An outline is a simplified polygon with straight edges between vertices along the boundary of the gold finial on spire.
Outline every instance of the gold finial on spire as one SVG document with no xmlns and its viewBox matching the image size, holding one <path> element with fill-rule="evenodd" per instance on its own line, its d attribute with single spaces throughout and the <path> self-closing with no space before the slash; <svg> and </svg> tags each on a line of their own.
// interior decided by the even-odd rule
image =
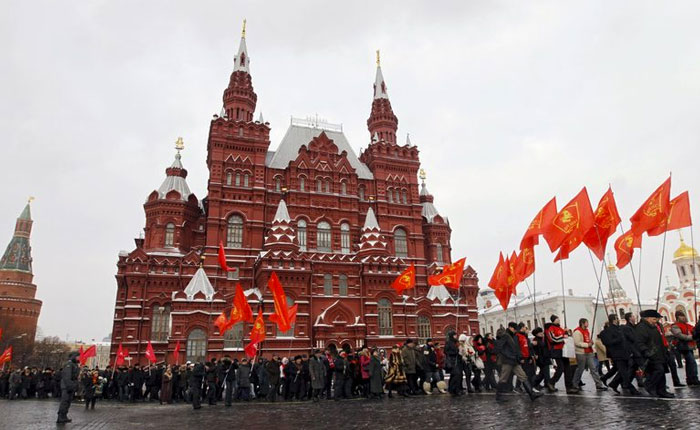
<svg viewBox="0 0 700 430">
<path fill-rule="evenodd" d="M 242 34 L 242 38 L 245 39 L 246 35 L 246 19 L 243 20 Z"/>
<path fill-rule="evenodd" d="M 419 177 L 422 181 L 424 183 L 427 176 L 425 171 L 422 167 L 419 171 Z"/>
<path fill-rule="evenodd" d="M 175 144 L 175 148 L 177 151 L 179 155 L 180 151 L 184 149 L 184 142 L 182 137 L 178 137 Z"/>
<path fill-rule="evenodd" d="M 28 198 L 28 204 L 31 204 L 32 202 L 33 200 L 34 202 L 35 198 L 36 197 L 30 196 Z"/>
<path fill-rule="evenodd" d="M 377 67 L 380 67 L 380 50 L 376 50 L 376 61 Z"/>
</svg>

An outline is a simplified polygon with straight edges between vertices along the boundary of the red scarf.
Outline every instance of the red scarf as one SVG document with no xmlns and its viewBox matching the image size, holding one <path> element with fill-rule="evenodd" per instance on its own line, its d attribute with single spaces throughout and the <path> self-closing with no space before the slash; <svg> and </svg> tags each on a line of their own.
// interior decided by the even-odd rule
<svg viewBox="0 0 700 430">
<path fill-rule="evenodd" d="M 667 339 L 660 325 L 657 324 L 657 329 L 661 336 L 664 347 L 668 348 L 669 346 L 668 340 Z"/>
</svg>

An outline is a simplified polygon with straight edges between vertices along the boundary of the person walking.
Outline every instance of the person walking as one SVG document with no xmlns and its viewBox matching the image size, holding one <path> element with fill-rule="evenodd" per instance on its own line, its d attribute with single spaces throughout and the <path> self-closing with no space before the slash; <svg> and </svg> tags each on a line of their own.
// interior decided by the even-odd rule
<svg viewBox="0 0 700 430">
<path fill-rule="evenodd" d="M 172 404 L 173 382 L 173 376 L 172 367 L 168 364 L 162 375 L 161 380 L 161 386 L 159 399 L 161 404 L 165 403 L 168 404 Z"/>
<path fill-rule="evenodd" d="M 545 326 L 545 332 L 551 357 L 555 360 L 556 366 L 556 370 L 551 379 L 553 387 L 563 375 L 567 394 L 575 394 L 579 392 L 579 389 L 573 385 L 569 358 L 563 357 L 563 351 L 565 343 L 565 339 L 569 337 L 566 329 L 560 326 L 560 318 L 556 315 L 551 315 L 550 319 L 551 323 Z"/>
<path fill-rule="evenodd" d="M 656 310 L 645 310 L 640 313 L 642 320 L 635 328 L 636 336 L 636 345 L 642 356 L 646 361 L 644 369 L 647 374 L 645 382 L 645 389 L 651 396 L 655 395 L 661 398 L 675 398 L 674 394 L 670 393 L 666 390 L 665 371 L 664 366 L 667 361 L 666 355 L 668 352 L 664 344 L 664 336 L 662 330 L 658 325 L 658 321 L 661 316 Z"/>
<path fill-rule="evenodd" d="M 269 387 L 267 398 L 268 401 L 272 402 L 276 401 L 279 388 L 281 368 L 281 363 L 278 354 L 273 354 L 272 359 L 265 363 L 265 369 L 267 376 Z"/>
<path fill-rule="evenodd" d="M 203 379 L 206 373 L 206 371 L 203 363 L 200 361 L 195 364 L 190 375 L 189 383 L 189 387 L 192 405 L 195 410 L 201 409 L 201 391 L 202 387 Z"/>
<path fill-rule="evenodd" d="M 57 424 L 60 424 L 72 422 L 72 420 L 67 416 L 77 384 L 77 379 L 79 374 L 78 361 L 79 352 L 70 352 L 69 358 L 61 372 L 61 400 L 58 412 Z"/>
<path fill-rule="evenodd" d="M 516 323 L 510 322 L 506 331 L 497 341 L 496 347 L 501 365 L 501 369 L 496 396 L 496 401 L 507 401 L 503 394 L 509 389 L 511 374 L 514 374 L 520 382 L 532 401 L 536 400 L 538 397 L 543 396 L 541 392 L 534 391 L 524 371 L 521 366 L 523 360 L 518 342 L 515 338 L 518 327 Z"/>
<path fill-rule="evenodd" d="M 371 352 L 370 361 L 368 366 L 369 380 L 369 399 L 381 399 L 384 393 L 383 382 L 382 366 L 377 348 L 372 348 Z"/>
<path fill-rule="evenodd" d="M 312 402 L 319 402 L 321 392 L 323 391 L 325 384 L 326 370 L 321 357 L 322 353 L 320 349 L 315 349 L 309 363 L 309 372 L 311 381 L 312 395 Z"/>
<path fill-rule="evenodd" d="M 613 368 L 617 368 L 617 373 L 613 378 L 608 385 L 612 390 L 619 394 L 618 387 L 621 383 L 623 389 L 628 391 L 630 395 L 637 395 L 641 393 L 631 384 L 632 377 L 631 366 L 632 350 L 620 325 L 620 321 L 616 314 L 610 314 L 608 317 L 608 325 L 601 333 L 600 337 L 606 348 L 606 353 L 613 361 Z"/>
<path fill-rule="evenodd" d="M 89 409 L 94 410 L 97 398 L 97 389 L 100 382 L 99 374 L 95 369 L 91 372 L 87 372 L 84 376 L 82 382 L 84 389 L 83 395 L 84 395 L 85 406 L 85 410 Z"/>
<path fill-rule="evenodd" d="M 459 345 L 454 331 L 448 331 L 445 346 L 445 370 L 449 372 L 450 376 L 448 384 L 448 392 L 453 396 L 458 396 L 462 394 L 463 388 L 462 376 L 463 374 L 463 361 L 459 354 Z"/>
<path fill-rule="evenodd" d="M 595 383 L 597 391 L 606 391 L 607 387 L 602 382 L 598 373 L 594 358 L 595 355 L 591 336 L 588 329 L 589 323 L 587 319 L 581 318 L 579 321 L 579 326 L 574 330 L 573 335 L 577 363 L 577 367 L 572 381 L 574 387 L 579 388 L 584 370 L 588 370 Z"/>
<path fill-rule="evenodd" d="M 404 369 L 404 365 L 399 344 L 393 346 L 388 359 L 388 370 L 384 381 L 388 390 L 388 397 L 392 399 L 392 390 L 396 390 L 398 394 L 404 397 L 408 397 L 407 390 L 407 379 L 403 369 Z"/>
<path fill-rule="evenodd" d="M 686 385 L 693 386 L 699 385 L 697 365 L 694 355 L 694 351 L 696 348 L 696 343 L 693 338 L 693 326 L 689 324 L 685 313 L 681 311 L 676 311 L 676 321 L 670 328 L 673 338 L 672 343 L 685 363 Z"/>
</svg>

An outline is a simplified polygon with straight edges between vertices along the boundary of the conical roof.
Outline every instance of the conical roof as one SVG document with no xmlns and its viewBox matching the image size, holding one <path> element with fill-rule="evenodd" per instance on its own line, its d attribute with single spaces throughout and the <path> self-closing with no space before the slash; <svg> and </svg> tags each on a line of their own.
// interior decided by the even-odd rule
<svg viewBox="0 0 700 430">
<path fill-rule="evenodd" d="M 170 167 L 166 169 L 166 177 L 158 189 L 159 199 L 165 199 L 167 194 L 173 190 L 178 192 L 181 200 L 186 201 L 192 193 L 186 181 L 187 172 L 184 168 L 181 162 L 181 154 L 177 152 L 174 160 Z"/>
<path fill-rule="evenodd" d="M 23 211 L 17 219 L 14 233 L 0 261 L 0 270 L 8 270 L 32 273 L 32 262 L 30 240 L 31 229 L 33 222 L 31 218 L 30 204 L 28 202 Z"/>
<path fill-rule="evenodd" d="M 187 299 L 191 301 L 197 293 L 201 292 L 205 297 L 207 301 L 212 301 L 215 291 L 204 270 L 201 266 L 196 272 L 186 287 L 184 291 L 187 296 Z"/>
</svg>

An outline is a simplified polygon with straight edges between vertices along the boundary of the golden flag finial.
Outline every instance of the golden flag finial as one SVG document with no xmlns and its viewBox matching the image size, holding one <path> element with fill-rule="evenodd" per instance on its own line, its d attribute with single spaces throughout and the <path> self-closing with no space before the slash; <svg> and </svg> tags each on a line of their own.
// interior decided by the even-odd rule
<svg viewBox="0 0 700 430">
<path fill-rule="evenodd" d="M 419 171 L 419 178 L 424 182 L 427 176 L 425 171 L 422 167 Z"/>
<path fill-rule="evenodd" d="M 242 38 L 245 39 L 246 35 L 246 19 L 243 20 L 242 34 Z"/>
<path fill-rule="evenodd" d="M 376 50 L 376 61 L 377 67 L 380 67 L 380 50 Z"/>
<path fill-rule="evenodd" d="M 28 203 L 32 203 L 35 199 L 35 197 L 31 196 L 29 196 L 28 199 Z"/>
<path fill-rule="evenodd" d="M 182 137 L 178 137 L 175 144 L 175 148 L 179 154 L 180 151 L 184 149 L 184 142 Z"/>
</svg>

